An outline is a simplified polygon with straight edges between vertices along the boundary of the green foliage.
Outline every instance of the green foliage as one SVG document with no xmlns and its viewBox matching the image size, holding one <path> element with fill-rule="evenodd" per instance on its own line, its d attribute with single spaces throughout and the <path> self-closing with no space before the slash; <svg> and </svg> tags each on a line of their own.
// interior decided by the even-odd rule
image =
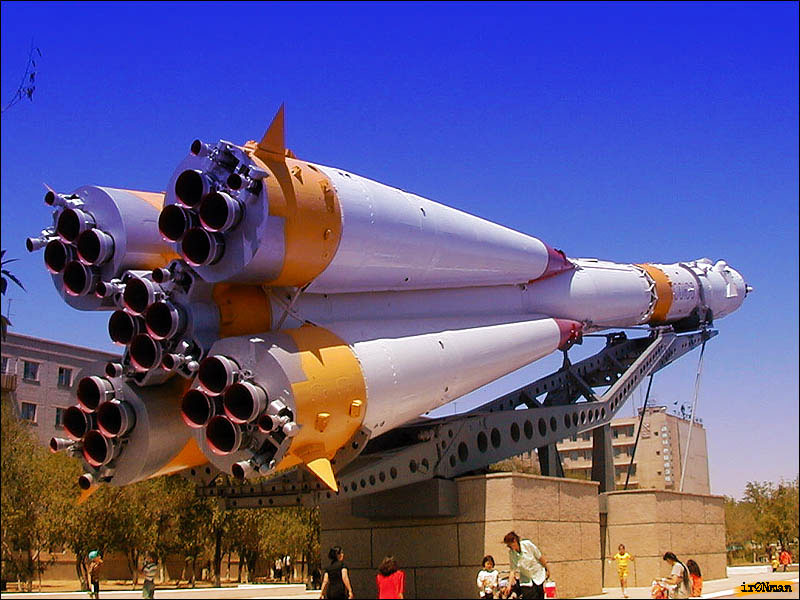
<svg viewBox="0 0 800 600">
<path fill-rule="evenodd" d="M 62 516 L 69 510 L 70 486 L 77 476 L 76 465 L 66 456 L 52 455 L 41 446 L 26 426 L 15 418 L 9 402 L 3 400 L 0 449 L 3 485 L 0 489 L 1 502 L 0 507 L 2 527 L 2 555 L 4 566 L 7 570 L 4 576 L 10 578 L 19 578 L 27 582 L 29 589 L 35 576 L 40 574 L 46 566 L 41 563 L 41 553 L 58 544 Z"/>
<path fill-rule="evenodd" d="M 798 537 L 798 479 L 791 481 L 782 481 L 777 485 L 770 482 L 750 482 L 745 486 L 744 501 L 751 503 L 755 514 L 755 539 L 768 543 L 777 540 L 784 545 Z"/>
<path fill-rule="evenodd" d="M 766 554 L 768 548 L 772 543 L 787 547 L 798 538 L 798 478 L 793 481 L 782 481 L 776 485 L 771 482 L 750 482 L 746 485 L 743 499 L 739 501 L 729 498 L 725 498 L 726 538 L 730 561 L 745 557 L 751 558 L 754 551 L 758 554 Z"/>
<path fill-rule="evenodd" d="M 40 562 L 40 553 L 51 548 L 65 548 L 76 555 L 76 575 L 86 589 L 86 561 L 89 550 L 98 549 L 105 555 L 116 550 L 125 554 L 132 573 L 136 574 L 144 554 L 151 551 L 162 563 L 167 557 L 177 555 L 186 558 L 186 572 L 180 575 L 193 583 L 196 578 L 195 567 L 211 563 L 213 576 L 219 581 L 221 557 L 225 554 L 238 554 L 245 563 L 248 577 L 253 577 L 259 559 L 270 560 L 286 554 L 316 562 L 319 552 L 319 510 L 300 507 L 269 509 L 224 510 L 216 500 L 197 496 L 193 483 L 179 476 L 162 477 L 122 487 L 102 485 L 81 504 L 77 504 L 78 492 L 75 483 L 81 471 L 78 461 L 62 453 L 52 454 L 40 445 L 27 426 L 14 417 L 9 402 L 3 401 L 2 406 L 2 553 L 5 579 L 19 578 L 31 584 L 47 565 Z"/>
<path fill-rule="evenodd" d="M 0 294 L 5 295 L 7 290 L 8 282 L 6 278 L 10 279 L 12 281 L 24 291 L 25 291 L 24 285 L 19 280 L 7 267 L 7 265 L 19 259 L 5 259 L 4 257 L 6 250 L 2 250 L 0 253 L 0 268 L 2 276 L 0 279 Z M 8 326 L 12 325 L 9 319 L 4 315 L 0 315 L 0 338 L 5 341 Z"/>
<path fill-rule="evenodd" d="M 540 475 L 541 473 L 538 460 L 532 452 L 529 457 L 521 456 L 517 456 L 502 460 L 489 466 L 489 471 L 494 472 L 513 472 Z"/>
</svg>

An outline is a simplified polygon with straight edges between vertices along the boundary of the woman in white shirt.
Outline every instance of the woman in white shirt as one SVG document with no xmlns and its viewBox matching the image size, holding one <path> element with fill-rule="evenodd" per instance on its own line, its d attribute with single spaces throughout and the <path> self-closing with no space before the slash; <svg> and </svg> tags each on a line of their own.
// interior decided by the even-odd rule
<svg viewBox="0 0 800 600">
<path fill-rule="evenodd" d="M 667 562 L 671 568 L 670 575 L 666 578 L 660 578 L 659 581 L 666 584 L 670 592 L 670 598 L 689 598 L 691 587 L 688 569 L 677 557 L 674 553 L 668 552 L 663 555 L 663 560 Z"/>
<path fill-rule="evenodd" d="M 499 578 L 499 574 L 495 567 L 495 561 L 491 555 L 488 555 L 483 558 L 482 563 L 483 568 L 479 573 L 477 579 L 477 584 L 479 591 L 479 597 L 483 599 L 492 599 L 497 597 Z"/>
</svg>

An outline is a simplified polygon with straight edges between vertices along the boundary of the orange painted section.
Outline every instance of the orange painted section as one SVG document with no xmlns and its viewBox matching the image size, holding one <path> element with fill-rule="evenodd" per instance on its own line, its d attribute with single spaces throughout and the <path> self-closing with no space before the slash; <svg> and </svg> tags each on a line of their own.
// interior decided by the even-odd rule
<svg viewBox="0 0 800 600">
<path fill-rule="evenodd" d="M 160 469 L 147 478 L 152 478 L 177 472 L 189 468 L 202 465 L 209 461 L 205 456 L 193 436 L 174 458 Z"/>
<path fill-rule="evenodd" d="M 270 175 L 264 181 L 269 204 L 269 215 L 285 218 L 284 232 L 285 244 L 284 262 L 281 271 L 275 280 L 263 282 L 273 286 L 304 286 L 324 271 L 335 255 L 342 233 L 341 207 L 332 182 L 314 165 L 296 159 L 293 153 L 285 148 L 284 106 L 281 107 L 259 143 L 249 141 L 243 148 L 258 166 L 267 170 Z"/>
<path fill-rule="evenodd" d="M 265 290 L 259 286 L 227 283 L 221 283 L 214 286 L 212 297 L 218 307 L 220 315 L 219 326 L 219 334 L 221 338 L 243 335 L 271 330 L 271 305 Z"/>
<path fill-rule="evenodd" d="M 165 194 L 139 191 L 135 190 L 124 190 L 138 197 L 159 211 L 161 211 L 164 205 Z"/>
<path fill-rule="evenodd" d="M 307 464 L 320 459 L 332 459 L 338 451 L 351 440 L 361 425 L 366 410 L 351 412 L 351 407 L 356 400 L 365 408 L 366 402 L 366 385 L 360 365 L 352 349 L 333 333 L 321 327 L 305 326 L 285 331 L 294 341 L 298 350 L 301 367 L 307 379 L 291 383 L 297 412 L 295 419 L 300 427 L 300 432 L 292 441 L 288 454 L 276 468 L 281 470 L 300 464 Z M 320 430 L 316 426 L 320 414 L 326 425 Z M 323 472 L 324 461 L 314 464 L 318 471 Z"/>
<path fill-rule="evenodd" d="M 324 271 L 335 255 L 342 235 L 341 207 L 333 186 L 329 179 L 313 165 L 287 157 L 282 160 L 274 160 L 272 155 L 261 153 L 265 160 L 254 154 L 253 160 L 272 175 L 265 180 L 270 215 L 284 218 L 284 235 L 285 239 L 284 262 L 279 275 L 273 280 L 263 283 L 273 286 L 304 286 Z"/>
<path fill-rule="evenodd" d="M 668 277 L 661 269 L 649 264 L 641 264 L 640 267 L 643 268 L 656 284 L 657 301 L 650 319 L 650 323 L 657 324 L 666 322 L 673 301 L 672 286 Z"/>
</svg>

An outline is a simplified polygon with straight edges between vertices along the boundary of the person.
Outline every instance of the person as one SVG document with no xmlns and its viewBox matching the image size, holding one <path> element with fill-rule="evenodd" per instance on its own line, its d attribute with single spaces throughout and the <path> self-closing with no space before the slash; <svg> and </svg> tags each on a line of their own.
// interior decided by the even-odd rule
<svg viewBox="0 0 800 600">
<path fill-rule="evenodd" d="M 100 582 L 100 574 L 103 561 L 99 551 L 95 550 L 89 552 L 88 556 L 90 560 L 89 569 L 90 588 L 89 597 L 99 600 Z"/>
<path fill-rule="evenodd" d="M 282 578 L 282 565 L 283 563 L 281 557 L 275 559 L 274 566 L 274 574 L 275 578 L 280 582 Z"/>
<path fill-rule="evenodd" d="M 617 561 L 618 575 L 621 587 L 623 598 L 628 598 L 626 591 L 627 581 L 629 573 L 628 572 L 628 565 L 629 561 L 633 561 L 634 557 L 625 550 L 624 544 L 619 544 L 618 549 L 618 553 L 614 555 L 613 559 L 609 559 L 609 563 L 613 560 Z"/>
<path fill-rule="evenodd" d="M 376 581 L 378 589 L 378 599 L 400 599 L 404 598 L 405 573 L 399 569 L 396 561 L 393 556 L 386 556 L 381 563 L 378 569 L 378 573 L 376 577 Z"/>
<path fill-rule="evenodd" d="M 333 546 L 329 552 L 329 557 L 332 563 L 325 570 L 320 594 L 320 598 L 344 600 L 354 598 L 353 593 L 348 574 L 347 568 L 343 561 L 344 557 L 344 550 L 339 546 Z"/>
<path fill-rule="evenodd" d="M 288 554 L 283 557 L 283 566 L 282 570 L 288 584 L 291 579 L 291 558 Z"/>
<path fill-rule="evenodd" d="M 691 590 L 690 597 L 700 597 L 702 593 L 703 580 L 702 579 L 702 574 L 698 564 L 692 558 L 686 561 L 686 567 L 688 570 L 691 581 Z"/>
<path fill-rule="evenodd" d="M 511 571 L 509 577 L 509 587 L 514 590 L 519 598 L 528 599 L 544 599 L 544 582 L 550 575 L 548 564 L 541 552 L 529 539 L 522 539 L 514 531 L 510 531 L 503 539 L 504 544 L 509 548 L 509 560 Z"/>
<path fill-rule="evenodd" d="M 786 572 L 787 566 L 791 564 L 791 554 L 787 551 L 785 547 L 782 548 L 779 559 L 780 563 L 783 568 L 783 572 Z"/>
<path fill-rule="evenodd" d="M 674 553 L 670 552 L 666 552 L 663 556 L 663 560 L 668 563 L 671 569 L 669 577 L 658 579 L 660 583 L 666 584 L 670 591 L 670 597 L 675 598 L 685 598 L 689 597 L 691 586 L 688 570 L 684 564 L 680 561 Z"/>
<path fill-rule="evenodd" d="M 491 599 L 497 597 L 499 582 L 499 574 L 495 567 L 495 563 L 494 558 L 490 555 L 485 555 L 482 560 L 482 568 L 477 577 L 477 586 L 479 590 L 479 597 L 483 599 Z"/>
<path fill-rule="evenodd" d="M 155 591 L 155 579 L 157 572 L 157 563 L 152 554 L 148 553 L 141 570 L 144 577 L 144 581 L 142 589 L 142 597 L 148 599 L 153 599 Z"/>
<path fill-rule="evenodd" d="M 779 555 L 777 551 L 777 549 L 775 552 L 771 554 L 770 559 L 771 564 L 773 572 L 777 572 L 779 567 Z"/>
<path fill-rule="evenodd" d="M 320 589 L 321 585 L 322 576 L 322 572 L 319 565 L 315 564 L 311 575 L 312 589 L 317 590 L 315 589 Z"/>
</svg>

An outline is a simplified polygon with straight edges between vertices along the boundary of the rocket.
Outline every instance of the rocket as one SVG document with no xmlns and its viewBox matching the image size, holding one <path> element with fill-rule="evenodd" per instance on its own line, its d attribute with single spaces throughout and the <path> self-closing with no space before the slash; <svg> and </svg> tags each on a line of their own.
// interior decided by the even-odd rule
<svg viewBox="0 0 800 600">
<path fill-rule="evenodd" d="M 582 334 L 613 328 L 668 325 L 677 331 L 697 331 L 738 309 L 752 289 L 727 262 L 704 259 L 666 263 L 623 264 L 569 256 L 540 239 L 341 169 L 301 160 L 285 147 L 283 107 L 260 140 L 238 145 L 224 140 L 211 144 L 196 139 L 161 194 L 86 185 L 65 196 L 49 189 L 44 201 L 53 208 L 53 225 L 26 241 L 29 251 L 44 248 L 44 263 L 63 299 L 75 309 L 109 311 L 109 338 L 124 349 L 121 360 L 90 371 L 76 383 L 77 404 L 64 412 L 67 438 L 50 441 L 53 451 L 68 448 L 84 460 L 83 488 L 101 480 L 120 486 L 148 477 L 205 465 L 240 479 L 267 477 L 295 468 L 306 468 L 331 490 L 338 490 L 337 472 L 364 446 L 356 440 L 374 439 L 519 368 L 580 341 Z"/>
</svg>

